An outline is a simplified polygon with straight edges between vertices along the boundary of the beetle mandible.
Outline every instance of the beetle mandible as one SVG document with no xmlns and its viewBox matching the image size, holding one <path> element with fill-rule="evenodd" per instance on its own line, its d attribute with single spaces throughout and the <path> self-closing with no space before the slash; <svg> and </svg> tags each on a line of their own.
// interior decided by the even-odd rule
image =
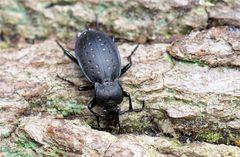
<svg viewBox="0 0 240 157">
<path fill-rule="evenodd" d="M 131 97 L 128 92 L 124 91 L 119 81 L 119 77 L 120 77 L 132 66 L 132 62 L 131 57 L 138 47 L 138 45 L 133 49 L 131 53 L 127 58 L 129 63 L 121 69 L 121 60 L 118 49 L 114 41 L 114 38 L 112 39 L 102 32 L 98 31 L 98 29 L 88 29 L 78 35 L 75 44 L 75 57 L 57 41 L 56 42 L 67 56 L 74 62 L 80 66 L 80 70 L 82 71 L 84 75 L 91 84 L 92 85 L 87 86 L 79 87 L 79 91 L 95 90 L 94 96 L 92 100 L 88 103 L 88 108 L 97 118 L 99 127 L 99 116 L 101 115 L 91 110 L 97 105 L 103 108 L 103 114 L 106 120 L 107 126 L 108 127 L 113 124 L 116 128 L 117 124 L 120 127 L 119 119 L 120 111 L 118 104 L 122 102 L 124 97 L 127 97 L 129 100 L 129 112 L 134 111 L 132 104 Z"/>
</svg>

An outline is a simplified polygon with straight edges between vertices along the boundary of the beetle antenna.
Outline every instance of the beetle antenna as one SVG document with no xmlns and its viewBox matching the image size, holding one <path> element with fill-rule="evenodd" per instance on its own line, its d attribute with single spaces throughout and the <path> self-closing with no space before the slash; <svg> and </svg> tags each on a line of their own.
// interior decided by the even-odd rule
<svg viewBox="0 0 240 157">
<path fill-rule="evenodd" d="M 132 61 L 131 57 L 137 49 L 139 46 L 139 44 L 137 44 L 134 49 L 133 49 L 131 53 L 127 58 L 130 62 L 131 64 L 132 62 Z"/>
<path fill-rule="evenodd" d="M 132 51 L 130 55 L 130 56 L 136 51 L 139 46 L 139 42 Z"/>
</svg>

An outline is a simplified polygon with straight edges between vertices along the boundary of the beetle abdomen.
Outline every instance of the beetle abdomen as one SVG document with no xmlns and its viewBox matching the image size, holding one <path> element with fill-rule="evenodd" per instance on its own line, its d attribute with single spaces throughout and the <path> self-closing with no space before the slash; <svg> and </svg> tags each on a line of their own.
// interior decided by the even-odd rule
<svg viewBox="0 0 240 157">
<path fill-rule="evenodd" d="M 102 33 L 98 31 L 92 30 L 88 30 L 84 32 L 77 38 L 77 40 L 75 46 L 75 55 L 77 59 L 82 71 L 90 82 L 103 82 L 106 80 L 112 81 L 116 78 L 119 77 L 121 69 L 121 62 L 118 50 L 115 44 L 109 37 Z"/>
</svg>

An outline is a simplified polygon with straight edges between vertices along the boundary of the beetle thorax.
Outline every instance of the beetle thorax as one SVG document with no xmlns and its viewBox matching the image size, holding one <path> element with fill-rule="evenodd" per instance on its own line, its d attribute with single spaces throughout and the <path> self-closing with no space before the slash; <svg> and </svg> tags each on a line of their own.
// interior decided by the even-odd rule
<svg viewBox="0 0 240 157">
<path fill-rule="evenodd" d="M 118 81 L 113 81 L 115 82 L 103 82 L 102 84 L 98 83 L 95 84 L 95 92 L 96 100 L 99 105 L 106 106 L 116 106 L 116 105 L 121 103 L 123 99 L 123 92 L 121 87 Z"/>
</svg>

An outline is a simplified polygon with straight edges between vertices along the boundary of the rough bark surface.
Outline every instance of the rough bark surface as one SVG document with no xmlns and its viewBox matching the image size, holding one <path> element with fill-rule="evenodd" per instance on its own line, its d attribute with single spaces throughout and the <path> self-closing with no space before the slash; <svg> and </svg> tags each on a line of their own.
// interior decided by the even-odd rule
<svg viewBox="0 0 240 157">
<path fill-rule="evenodd" d="M 133 1 L 121 0 L 80 0 L 20 0 L 0 0 L 0 6 L 0 156 L 110 156 L 153 156 L 166 157 L 187 156 L 206 157 L 210 156 L 233 157 L 240 157 L 240 69 L 240 35 L 239 0 L 224 0 L 220 1 L 198 0 L 137 0 Z M 120 117 L 121 129 L 119 135 L 117 128 L 109 132 L 96 130 L 97 125 L 95 117 L 89 112 L 86 105 L 93 96 L 93 91 L 87 92 L 79 92 L 76 87 L 88 84 L 86 80 L 76 64 L 71 62 L 62 52 L 54 40 L 58 39 L 70 49 L 74 47 L 74 37 L 87 27 L 96 28 L 95 19 L 95 13 L 99 16 L 100 29 L 110 35 L 115 35 L 122 60 L 122 66 L 128 63 L 126 59 L 137 43 L 141 43 L 138 49 L 132 57 L 133 65 L 130 69 L 120 80 L 124 89 L 131 94 L 134 108 L 141 108 L 143 100 L 145 102 L 146 108 L 141 112 L 126 113 Z M 122 111 L 128 110 L 128 100 L 124 99 L 120 106 Z M 75 86 L 61 80 L 58 76 L 74 82 Z M 105 128 L 104 119 L 100 118 L 100 126 Z M 100 112 L 102 108 L 96 108 L 96 112 Z"/>
<path fill-rule="evenodd" d="M 130 134 L 128 135 L 114 136 L 109 133 L 97 131 L 90 128 L 86 126 L 81 126 L 75 125 L 72 121 L 60 120 L 53 119 L 51 116 L 44 117 L 40 116 L 32 116 L 22 119 L 18 132 L 23 131 L 36 141 L 40 143 L 57 144 L 66 148 L 67 150 L 72 151 L 77 154 L 80 154 L 84 156 L 103 156 L 108 157 L 115 156 L 120 157 L 124 156 L 133 157 L 156 156 L 186 156 L 204 157 L 213 156 L 240 156 L 240 149 L 236 147 L 223 145 L 216 145 L 204 143 L 194 143 L 186 145 L 182 145 L 175 141 L 168 138 L 160 137 L 151 137 L 144 135 L 138 135 Z M 31 128 L 35 128 L 36 132 Z"/>
<path fill-rule="evenodd" d="M 0 15 L 3 17 L 0 22 L 2 32 L 1 36 L 5 39 L 0 45 L 3 48 L 15 46 L 22 47 L 22 43 L 32 43 L 38 40 L 46 39 L 50 36 L 56 36 L 61 39 L 71 39 L 77 33 L 73 30 L 81 31 L 87 26 L 95 24 L 95 14 L 99 14 L 99 20 L 100 24 L 105 26 L 105 30 L 115 34 L 115 36 L 119 38 L 142 43 L 149 41 L 162 41 L 169 42 L 174 40 L 194 29 L 203 29 L 209 26 L 216 25 L 221 25 L 240 26 L 239 11 L 239 0 L 212 1 L 178 0 L 171 1 L 165 0 L 155 1 L 157 0 L 138 0 L 134 1 L 118 0 L 93 0 L 89 1 L 65 0 L 52 0 L 48 1 L 42 0 L 25 0 L 21 1 L 9 0 L 2 0 L 0 3 Z"/>
<path fill-rule="evenodd" d="M 173 56 L 182 60 L 200 62 L 208 64 L 210 66 L 240 66 L 240 49 L 239 44 L 240 32 L 239 28 L 233 27 L 214 27 L 208 30 L 193 32 L 188 36 L 183 39 L 176 42 L 169 48 L 169 53 Z"/>
<path fill-rule="evenodd" d="M 14 136 L 23 137 L 20 130 L 24 130 L 26 136 L 43 145 L 58 145 L 70 153 L 106 156 L 116 155 L 120 152 L 132 156 L 150 156 L 157 153 L 177 155 L 182 154 L 194 154 L 198 156 L 208 156 L 210 152 L 204 152 L 200 150 L 210 147 L 219 155 L 229 153 L 238 156 L 240 148 L 223 145 L 214 145 L 203 143 L 188 144 L 189 146 L 182 145 L 178 142 L 178 146 L 174 146 L 177 142 L 162 136 L 168 134 L 184 142 L 201 140 L 208 142 L 230 144 L 238 144 L 238 129 L 240 129 L 239 99 L 240 93 L 240 73 L 238 69 L 223 67 L 212 68 L 195 64 L 175 61 L 165 52 L 169 44 L 162 44 L 140 45 L 138 50 L 133 56 L 133 66 L 121 79 L 124 89 L 132 94 L 134 108 L 140 108 L 142 99 L 146 104 L 146 108 L 143 112 L 126 114 L 120 117 L 123 135 L 113 135 L 92 129 L 87 125 L 96 126 L 94 117 L 82 118 L 75 117 L 75 121 L 80 118 L 80 122 L 53 119 L 74 114 L 90 114 L 86 107 L 86 103 L 90 100 L 93 94 L 92 92 L 80 92 L 74 87 L 56 77 L 58 75 L 72 81 L 78 86 L 88 84 L 77 65 L 64 56 L 61 50 L 53 40 L 48 40 L 42 43 L 17 51 L 16 50 L 1 52 L 1 88 L 1 111 L 1 138 L 10 138 Z M 126 43 L 119 45 L 123 65 L 127 64 L 126 58 L 135 46 Z M 129 101 L 125 100 L 121 105 L 121 110 L 127 110 Z M 168 143 L 167 149 L 163 147 L 160 139 Z M 133 135 L 140 133 L 158 137 L 151 137 L 140 135 Z M 147 108 L 156 108 L 162 111 L 151 110 Z M 149 145 L 149 141 L 156 141 Z M 196 147 L 195 151 L 189 147 Z M 130 136 L 126 133 L 134 133 Z M 146 137 L 146 141 L 141 139 Z M 7 141 L 2 144 L 7 145 Z"/>
</svg>

